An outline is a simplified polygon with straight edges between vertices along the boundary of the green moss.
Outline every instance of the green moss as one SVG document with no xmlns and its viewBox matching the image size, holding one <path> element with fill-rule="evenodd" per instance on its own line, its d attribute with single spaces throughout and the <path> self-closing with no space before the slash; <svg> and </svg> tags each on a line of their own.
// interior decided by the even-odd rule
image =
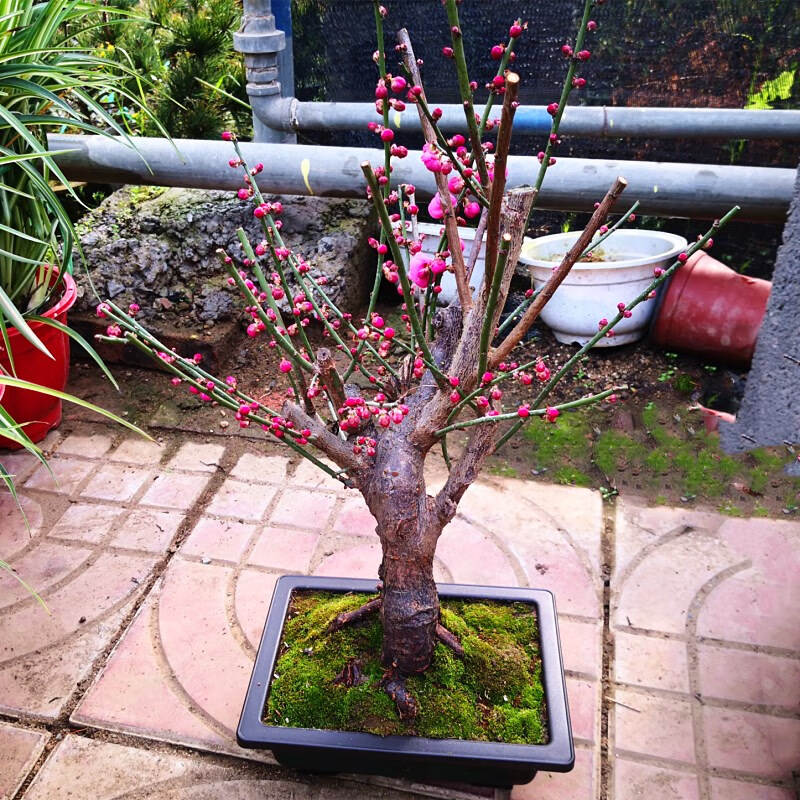
<svg viewBox="0 0 800 800">
<path fill-rule="evenodd" d="M 401 722 L 392 701 L 378 685 L 384 671 L 380 664 L 381 628 L 378 616 L 329 635 L 325 629 L 336 614 L 356 608 L 364 602 L 364 596 L 304 591 L 293 596 L 291 613 L 285 624 L 282 654 L 277 663 L 264 715 L 265 723 L 301 727 L 365 731 L 381 735 L 398 734 L 522 743 L 542 743 L 547 740 L 536 615 L 530 605 L 521 603 L 508 604 L 450 599 L 442 602 L 442 621 L 461 641 L 465 654 L 461 660 L 441 644 L 436 646 L 433 664 L 424 675 L 408 678 L 407 687 L 420 704 L 420 712 L 413 722 Z M 350 688 L 332 682 L 348 662 L 356 660 L 366 681 Z"/>
<path fill-rule="evenodd" d="M 130 187 L 130 198 L 132 203 L 137 204 L 156 198 L 168 191 L 168 187 L 152 186 L 143 185 L 141 186 L 134 186 Z"/>
<path fill-rule="evenodd" d="M 537 420 L 524 427 L 524 436 L 535 448 L 534 460 L 541 466 L 550 468 L 568 461 L 575 463 L 583 462 L 588 446 L 588 441 L 591 432 L 588 418 L 584 413 L 564 413 L 554 425 Z"/>
<path fill-rule="evenodd" d="M 563 467 L 555 470 L 552 474 L 557 483 L 582 487 L 590 487 L 594 485 L 594 482 L 588 474 L 572 467 Z"/>
<path fill-rule="evenodd" d="M 647 448 L 623 433 L 613 430 L 608 430 L 603 433 L 594 444 L 594 461 L 603 473 L 610 476 L 617 471 L 623 461 L 636 464 L 640 463 L 647 457 Z"/>
<path fill-rule="evenodd" d="M 488 470 L 489 473 L 498 477 L 515 478 L 519 477 L 518 470 L 504 463 L 505 464 L 494 465 L 490 466 Z"/>
<path fill-rule="evenodd" d="M 656 449 L 649 453 L 645 459 L 645 464 L 655 473 L 660 475 L 669 471 L 671 464 L 671 458 L 670 453 L 664 450 Z"/>
<path fill-rule="evenodd" d="M 697 386 L 697 384 L 689 375 L 683 374 L 678 374 L 673 379 L 672 383 L 674 388 L 679 392 L 683 394 L 691 395 Z"/>
</svg>

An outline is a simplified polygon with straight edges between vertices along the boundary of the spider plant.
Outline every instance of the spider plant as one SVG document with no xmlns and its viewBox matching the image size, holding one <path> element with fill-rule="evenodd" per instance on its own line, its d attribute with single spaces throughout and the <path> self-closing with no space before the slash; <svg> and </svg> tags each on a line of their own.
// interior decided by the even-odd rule
<svg viewBox="0 0 800 800">
<path fill-rule="evenodd" d="M 46 134 L 50 130 L 73 130 L 119 137 L 124 144 L 134 147 L 125 130 L 104 107 L 102 97 L 123 96 L 129 105 L 151 116 L 140 95 L 135 94 L 130 87 L 139 85 L 138 78 L 127 65 L 102 57 L 101 52 L 77 45 L 83 36 L 101 25 L 126 23 L 127 15 L 123 10 L 110 11 L 103 3 L 93 0 L 0 0 L 0 337 L 8 350 L 7 326 L 12 325 L 35 346 L 46 351 L 29 326 L 25 316 L 43 311 L 60 287 L 55 272 L 71 271 L 71 260 L 75 242 L 74 228 L 52 184 L 59 184 L 68 192 L 77 195 L 53 158 L 61 152 L 48 152 Z"/>
<path fill-rule="evenodd" d="M 59 322 L 41 316 L 61 293 L 62 275 L 72 270 L 72 253 L 76 246 L 75 230 L 53 185 L 59 184 L 77 199 L 75 192 L 53 158 L 66 151 L 47 151 L 47 132 L 68 130 L 116 137 L 129 148 L 134 146 L 124 129 L 104 107 L 103 97 L 123 97 L 128 105 L 153 119 L 143 100 L 142 80 L 128 65 L 102 57 L 102 50 L 80 45 L 97 27 L 124 24 L 129 17 L 124 10 L 109 9 L 101 0 L 0 0 L 0 351 L 7 353 L 10 371 L 0 366 L 0 396 L 5 386 L 39 392 L 88 407 L 141 434 L 146 435 L 122 419 L 70 395 L 17 379 L 8 331 L 11 326 L 43 353 L 50 355 L 29 322 L 53 326 L 85 348 L 117 387 L 112 377 L 88 342 Z M 45 464 L 44 454 L 25 433 L 25 426 L 16 423 L 0 403 L 0 435 L 24 448 Z M 0 463 L 0 484 L 16 499 L 13 475 Z M 164 136 L 165 131 L 156 120 L 152 121 Z M 11 569 L 1 559 L 0 570 Z"/>
</svg>

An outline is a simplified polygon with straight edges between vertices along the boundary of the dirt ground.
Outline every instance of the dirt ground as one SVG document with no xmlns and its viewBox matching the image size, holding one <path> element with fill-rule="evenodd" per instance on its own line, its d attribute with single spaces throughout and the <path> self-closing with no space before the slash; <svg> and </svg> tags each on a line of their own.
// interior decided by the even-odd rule
<svg viewBox="0 0 800 800">
<path fill-rule="evenodd" d="M 783 466 L 798 457 L 791 446 L 759 449 L 732 457 L 720 451 L 717 433 L 707 432 L 698 403 L 734 414 L 744 390 L 747 373 L 680 353 L 665 352 L 645 342 L 591 351 L 559 385 L 547 403 L 553 405 L 621 384 L 630 386 L 613 406 L 606 402 L 585 410 L 563 413 L 554 425 L 536 418 L 489 460 L 488 471 L 499 475 L 590 487 L 607 497 L 635 495 L 660 505 L 690 504 L 737 516 L 793 517 L 800 513 L 800 480 L 783 475 Z M 154 371 L 121 368 L 116 370 L 124 393 L 114 401 L 114 408 L 143 423 L 186 428 L 205 434 L 230 435 L 241 434 L 235 421 L 221 409 L 201 405 L 194 397 Z M 277 376 L 276 353 L 261 340 L 251 340 L 243 334 L 224 365 L 223 375 L 235 374 L 246 391 L 279 407 L 286 388 Z M 541 356 L 553 371 L 574 353 L 574 347 L 558 343 L 544 325 L 537 325 L 534 336 L 514 353 L 520 362 Z M 532 399 L 532 388 L 511 380 L 504 388 L 503 407 L 508 410 Z M 106 406 L 106 389 L 92 368 L 75 375 L 89 400 L 96 382 L 95 400 Z M 396 306 L 379 309 L 390 325 L 398 312 Z M 448 446 L 456 452 L 464 436 L 452 435 Z M 246 437 L 261 440 L 259 431 L 247 430 Z"/>
</svg>

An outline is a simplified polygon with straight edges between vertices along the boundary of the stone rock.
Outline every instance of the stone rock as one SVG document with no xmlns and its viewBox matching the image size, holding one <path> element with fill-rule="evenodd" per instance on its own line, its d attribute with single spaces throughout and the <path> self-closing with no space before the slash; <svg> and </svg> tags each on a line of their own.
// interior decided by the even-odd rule
<svg viewBox="0 0 800 800">
<path fill-rule="evenodd" d="M 772 280 L 772 289 L 758 337 L 752 364 L 741 405 L 734 422 L 721 422 L 719 426 L 720 440 L 725 452 L 735 453 L 761 446 L 800 445 L 800 404 L 797 399 L 800 388 L 800 337 L 797 324 L 797 310 L 800 305 L 800 169 L 798 169 L 793 198 L 783 233 L 783 243 L 778 252 Z M 794 460 L 787 467 L 787 474 L 800 476 L 800 461 Z"/>
<path fill-rule="evenodd" d="M 242 226 L 253 244 L 262 240 L 261 223 L 252 215 L 252 206 L 237 199 L 231 192 L 154 187 L 124 187 L 106 198 L 103 203 L 80 220 L 78 230 L 87 263 L 89 276 L 101 298 L 111 297 L 121 307 L 135 301 L 142 309 L 140 317 L 157 326 L 157 319 L 169 314 L 174 325 L 198 327 L 205 323 L 244 318 L 239 292 L 227 284 L 227 275 L 215 252 L 222 247 L 237 260 L 243 256 L 236 232 Z M 271 197 L 265 199 L 283 202 L 282 233 L 287 245 L 310 262 L 314 277 L 327 276 L 326 292 L 344 313 L 357 313 L 365 304 L 374 278 L 375 260 L 366 240 L 377 226 L 367 201 L 309 197 Z M 75 274 L 79 287 L 78 311 L 92 312 L 97 302 L 85 270 L 76 267 Z"/>
</svg>

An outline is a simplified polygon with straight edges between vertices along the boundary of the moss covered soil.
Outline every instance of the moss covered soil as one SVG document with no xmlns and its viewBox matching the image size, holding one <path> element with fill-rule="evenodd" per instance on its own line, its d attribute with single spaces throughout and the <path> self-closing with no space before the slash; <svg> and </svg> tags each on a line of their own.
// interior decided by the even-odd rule
<svg viewBox="0 0 800 800">
<path fill-rule="evenodd" d="M 432 666 L 424 675 L 409 678 L 406 685 L 421 708 L 414 721 L 401 721 L 393 702 L 379 685 L 384 671 L 380 663 L 382 629 L 378 615 L 331 634 L 325 630 L 337 614 L 358 608 L 367 599 L 365 595 L 307 591 L 294 593 L 263 717 L 265 724 L 309 728 L 368 732 L 380 735 L 405 735 L 541 745 L 548 740 L 539 648 L 538 624 L 534 607 L 528 604 L 446 599 L 442 600 L 442 621 L 460 640 L 466 653 L 462 660 L 441 644 L 437 643 Z M 346 666 L 356 665 L 362 679 L 351 688 L 336 680 Z"/>
</svg>

